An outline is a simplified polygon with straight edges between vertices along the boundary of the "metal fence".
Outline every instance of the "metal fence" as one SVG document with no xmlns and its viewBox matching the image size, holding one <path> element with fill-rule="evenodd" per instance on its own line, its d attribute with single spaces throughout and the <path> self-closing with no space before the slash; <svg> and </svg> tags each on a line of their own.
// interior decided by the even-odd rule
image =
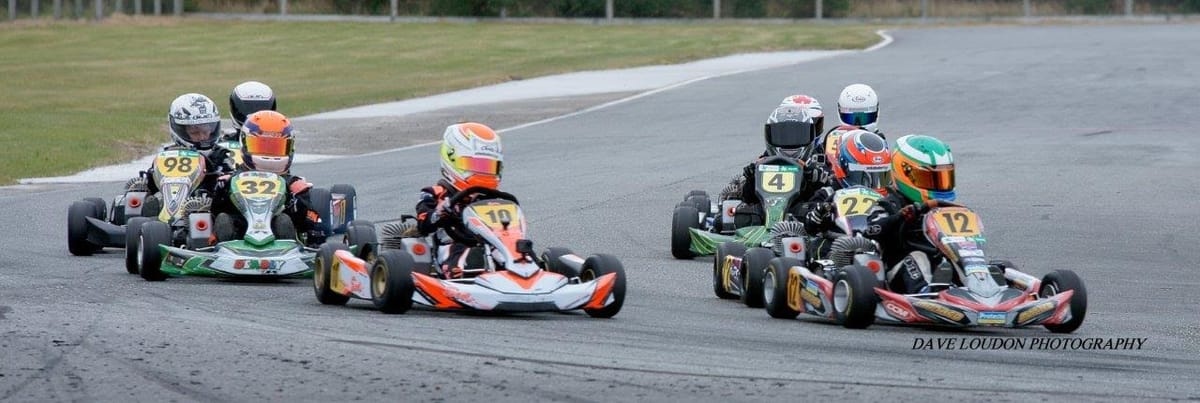
<svg viewBox="0 0 1200 403">
<path fill-rule="evenodd" d="M 1050 17 L 1085 14 L 1119 16 L 1176 15 L 1200 11 L 1200 0 L 852 0 L 695 0 L 659 18 L 696 19 L 878 19 L 973 19 Z M 389 16 L 392 21 L 435 16 L 438 11 L 429 7 L 435 0 L 186 0 L 137 0 L 0 0 L 6 3 L 8 19 L 31 18 L 103 19 L 114 14 L 135 15 L 182 15 L 186 12 L 263 15 L 354 15 Z M 564 16 L 545 1 L 496 1 L 497 6 L 462 17 L 505 18 L 580 18 L 592 20 L 630 19 L 627 10 L 639 8 L 645 0 L 589 0 L 592 7 Z"/>
</svg>

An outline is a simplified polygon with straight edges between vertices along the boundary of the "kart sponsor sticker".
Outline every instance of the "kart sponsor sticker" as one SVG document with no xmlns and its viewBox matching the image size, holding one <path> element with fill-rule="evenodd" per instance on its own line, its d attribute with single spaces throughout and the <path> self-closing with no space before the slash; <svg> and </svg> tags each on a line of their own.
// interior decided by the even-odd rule
<svg viewBox="0 0 1200 403">
<path fill-rule="evenodd" d="M 821 310 L 823 305 L 821 300 L 814 291 L 806 287 L 800 292 L 800 294 L 802 299 L 809 304 L 816 310 Z"/>
<path fill-rule="evenodd" d="M 980 312 L 979 323 L 983 325 L 1004 325 L 1006 317 L 1006 312 Z"/>
<path fill-rule="evenodd" d="M 1033 306 L 1018 314 L 1016 322 L 1019 324 L 1024 324 L 1049 311 L 1053 309 L 1054 305 L 1053 301 L 1046 301 L 1046 302 Z"/>
<path fill-rule="evenodd" d="M 888 313 L 894 317 L 903 320 L 907 320 L 911 317 L 911 313 L 906 309 L 900 306 L 896 303 L 891 301 L 885 301 L 883 305 Z"/>
<path fill-rule="evenodd" d="M 983 251 L 978 249 L 960 249 L 958 253 L 960 257 L 984 257 Z"/>
<path fill-rule="evenodd" d="M 964 273 L 968 276 L 975 274 L 981 274 L 985 275 L 989 274 L 987 266 L 977 265 L 969 265 L 964 268 Z"/>
<path fill-rule="evenodd" d="M 915 307 L 927 311 L 944 318 L 957 322 L 961 321 L 965 317 L 962 313 L 939 304 L 927 301 L 918 301 L 911 304 Z"/>
</svg>

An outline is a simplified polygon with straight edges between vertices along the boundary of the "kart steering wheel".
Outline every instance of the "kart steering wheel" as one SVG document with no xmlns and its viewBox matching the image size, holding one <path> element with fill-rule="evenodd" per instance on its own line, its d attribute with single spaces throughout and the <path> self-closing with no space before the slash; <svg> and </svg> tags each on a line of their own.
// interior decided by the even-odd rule
<svg viewBox="0 0 1200 403">
<path fill-rule="evenodd" d="M 912 222 L 906 220 L 902 220 L 899 226 L 899 230 L 906 248 L 923 252 L 928 255 L 940 253 L 940 250 L 924 237 L 915 239 L 904 236 L 910 233 L 911 225 L 923 225 L 924 217 L 932 208 L 951 207 L 965 207 L 964 205 L 948 201 L 938 200 L 934 199 L 936 206 L 932 207 L 927 207 L 921 211 L 920 217 Z M 917 204 L 922 204 L 927 202 L 922 202 Z M 925 232 L 921 231 L 922 235 Z"/>
<path fill-rule="evenodd" d="M 511 201 L 519 205 L 517 198 L 511 194 L 494 189 L 482 187 L 470 187 L 457 193 L 447 201 L 447 207 L 456 211 L 461 211 L 461 206 L 481 199 L 501 199 Z M 451 237 L 454 241 L 467 245 L 474 245 L 479 243 L 475 235 L 455 226 L 443 227 L 443 229 L 447 235 Z"/>
</svg>

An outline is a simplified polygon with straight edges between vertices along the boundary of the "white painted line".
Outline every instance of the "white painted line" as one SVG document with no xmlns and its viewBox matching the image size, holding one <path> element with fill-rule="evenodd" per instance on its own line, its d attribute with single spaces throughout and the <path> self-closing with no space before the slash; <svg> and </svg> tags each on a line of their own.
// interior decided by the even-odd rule
<svg viewBox="0 0 1200 403">
<path fill-rule="evenodd" d="M 878 30 L 874 33 L 883 38 L 880 42 L 874 45 L 863 50 L 862 52 L 871 52 L 877 50 L 886 46 L 893 42 L 893 38 L 888 34 L 886 30 Z"/>
</svg>

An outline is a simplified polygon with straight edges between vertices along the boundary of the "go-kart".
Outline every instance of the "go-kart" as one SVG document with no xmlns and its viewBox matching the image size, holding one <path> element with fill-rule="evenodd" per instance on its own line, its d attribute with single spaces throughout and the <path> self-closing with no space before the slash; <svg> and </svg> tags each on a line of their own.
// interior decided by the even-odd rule
<svg viewBox="0 0 1200 403">
<path fill-rule="evenodd" d="M 129 219 L 145 215 L 151 217 L 159 216 L 162 205 L 160 196 L 148 194 L 144 182 L 132 181 L 126 185 L 126 191 L 113 199 L 110 208 L 102 198 L 90 197 L 73 203 L 68 210 L 68 249 L 73 255 L 87 256 L 99 251 L 105 247 L 126 247 L 126 223 Z M 177 191 L 187 191 L 182 197 L 189 196 L 196 183 L 203 178 L 205 170 L 204 160 L 197 152 L 178 150 L 164 150 L 156 156 L 154 166 L 166 176 L 181 184 L 175 187 Z M 193 178 L 195 182 L 182 183 Z M 179 189 L 181 185 L 188 189 Z"/>
<path fill-rule="evenodd" d="M 145 279 L 151 281 L 164 280 L 169 275 L 184 275 L 242 277 L 300 277 L 310 275 L 314 252 L 299 242 L 295 227 L 288 215 L 282 213 L 287 193 L 285 182 L 279 175 L 268 172 L 249 171 L 234 175 L 230 180 L 230 197 L 237 210 L 241 212 L 246 224 L 245 234 L 238 240 L 233 216 L 225 213 L 219 214 L 214 222 L 207 208 L 176 208 L 169 200 L 163 212 L 182 210 L 169 216 L 170 220 L 159 221 L 130 220 L 131 235 L 127 250 L 135 252 L 137 271 Z M 172 182 L 165 180 L 164 194 L 172 194 Z M 213 238 L 223 240 L 210 247 Z"/>
<path fill-rule="evenodd" d="M 757 163 L 755 179 L 756 189 L 766 215 L 761 225 L 749 225 L 737 229 L 732 236 L 709 232 L 690 227 L 691 252 L 706 251 L 716 242 L 712 273 L 713 289 L 716 296 L 723 299 L 740 298 L 743 303 L 751 307 L 762 307 L 761 274 L 768 261 L 777 256 L 799 256 L 803 251 L 803 224 L 788 215 L 788 208 L 796 203 L 802 186 L 801 167 L 793 161 L 785 158 L 776 157 Z"/>
<path fill-rule="evenodd" d="M 989 261 L 984 252 L 983 226 L 977 214 L 965 207 L 942 201 L 943 207 L 935 208 L 923 215 L 922 228 L 927 239 L 943 255 L 952 275 L 950 283 L 930 283 L 928 293 L 902 294 L 889 290 L 883 280 L 884 263 L 870 250 L 853 250 L 842 255 L 851 258 L 850 264 L 825 266 L 815 274 L 801 260 L 787 257 L 772 259 L 764 275 L 764 297 L 769 316 L 779 318 L 794 318 L 801 312 L 832 319 L 848 328 L 865 328 L 877 321 L 896 324 L 966 327 L 986 326 L 1015 328 L 1040 325 L 1055 333 L 1071 333 L 1080 326 L 1086 313 L 1087 297 L 1083 281 L 1071 270 L 1056 270 L 1039 279 L 1019 271 L 1010 262 L 999 260 Z M 834 257 L 840 254 L 835 243 Z"/>
<path fill-rule="evenodd" d="M 321 247 L 316 258 L 314 280 L 315 295 L 322 304 L 343 305 L 353 298 L 371 301 L 384 313 L 404 313 L 416 304 L 439 310 L 453 310 L 507 312 L 533 312 L 582 310 L 592 317 L 610 318 L 621 310 L 625 296 L 625 273 L 620 261 L 611 255 L 597 254 L 585 259 L 564 248 L 550 248 L 539 258 L 535 256 L 531 240 L 525 239 L 526 227 L 525 218 L 515 197 L 507 193 L 484 188 L 467 188 L 448 201 L 448 205 L 461 209 L 464 230 L 444 230 L 446 236 L 472 247 L 460 272 L 443 269 L 442 255 L 437 234 L 433 238 L 390 236 L 382 243 L 376 242 L 375 225 L 361 220 L 352 222 L 343 243 L 329 242 Z"/>
</svg>

